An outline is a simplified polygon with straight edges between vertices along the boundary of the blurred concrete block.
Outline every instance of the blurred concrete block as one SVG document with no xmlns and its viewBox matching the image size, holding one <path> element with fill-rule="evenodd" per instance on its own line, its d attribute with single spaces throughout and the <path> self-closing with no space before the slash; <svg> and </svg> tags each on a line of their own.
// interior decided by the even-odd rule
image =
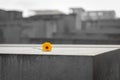
<svg viewBox="0 0 120 80">
<path fill-rule="evenodd" d="M 42 52 L 40 48 L 41 45 L 9 45 L 5 44 L 7 45 L 0 45 L 0 80 L 118 80 L 120 79 L 119 76 L 120 69 L 119 64 L 120 64 L 119 60 L 119 56 L 120 50 L 119 51 L 120 46 L 112 45 L 106 46 L 108 45 L 53 45 L 53 49 L 54 48 L 51 52 Z"/>
</svg>

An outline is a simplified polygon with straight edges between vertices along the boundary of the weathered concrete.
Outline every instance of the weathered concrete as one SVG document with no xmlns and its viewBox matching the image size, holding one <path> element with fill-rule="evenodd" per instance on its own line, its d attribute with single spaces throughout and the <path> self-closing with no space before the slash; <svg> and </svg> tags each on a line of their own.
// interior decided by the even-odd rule
<svg viewBox="0 0 120 80">
<path fill-rule="evenodd" d="M 53 50 L 50 52 L 42 52 L 40 48 L 42 46 L 40 45 L 19 45 L 19 46 L 15 44 L 13 45 L 4 44 L 3 46 L 1 43 L 0 48 L 0 80 L 120 80 L 120 46 L 118 45 L 53 45 Z"/>
<path fill-rule="evenodd" d="M 94 80 L 120 80 L 120 49 L 112 51 L 102 54 L 98 55 L 97 54 L 94 58 L 94 63 L 93 61 L 94 67 L 93 66 L 94 69 Z"/>
<path fill-rule="evenodd" d="M 0 55 L 1 58 L 2 56 L 2 60 L 0 61 L 2 64 L 0 66 L 2 69 L 0 76 L 1 76 L 0 80 L 93 80 L 93 67 L 92 63 L 93 63 L 92 57 L 88 56 L 52 56 L 54 55 L 50 56 L 34 55 L 22 55 L 4 54 L 5 55 Z"/>
</svg>

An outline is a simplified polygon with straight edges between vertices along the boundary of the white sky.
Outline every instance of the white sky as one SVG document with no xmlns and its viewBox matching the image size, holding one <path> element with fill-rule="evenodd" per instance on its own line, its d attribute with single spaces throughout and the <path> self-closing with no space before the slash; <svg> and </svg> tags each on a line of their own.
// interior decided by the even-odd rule
<svg viewBox="0 0 120 80">
<path fill-rule="evenodd" d="M 69 12 L 69 8 L 76 7 L 81 7 L 85 9 L 86 10 L 115 10 L 118 17 L 119 16 L 120 18 L 120 0 L 0 0 L 0 7 L 1 9 L 14 10 L 20 10 L 24 11 L 24 16 L 27 16 L 29 14 L 28 10 L 39 10 L 43 9 L 41 10 L 48 9 L 57 9 L 64 12 Z"/>
</svg>

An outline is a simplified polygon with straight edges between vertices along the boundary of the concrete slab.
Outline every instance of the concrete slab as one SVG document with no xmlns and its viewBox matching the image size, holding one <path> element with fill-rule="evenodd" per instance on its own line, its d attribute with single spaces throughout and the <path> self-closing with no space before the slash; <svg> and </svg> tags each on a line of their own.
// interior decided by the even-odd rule
<svg viewBox="0 0 120 80">
<path fill-rule="evenodd" d="M 120 45 L 57 45 L 53 44 L 53 50 L 50 52 L 43 52 L 41 49 L 41 45 L 37 44 L 1 44 L 0 47 L 0 54 L 30 54 L 35 55 L 33 54 L 37 55 L 35 54 L 40 55 L 69 55 L 82 56 L 80 55 L 85 56 L 93 56 L 107 52 L 109 52 L 115 50 L 120 49 Z"/>
</svg>

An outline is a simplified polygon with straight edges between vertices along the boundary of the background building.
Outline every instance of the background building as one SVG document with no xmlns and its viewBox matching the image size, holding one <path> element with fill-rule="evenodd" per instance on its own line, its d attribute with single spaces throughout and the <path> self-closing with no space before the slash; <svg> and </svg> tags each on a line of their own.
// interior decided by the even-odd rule
<svg viewBox="0 0 120 80">
<path fill-rule="evenodd" d="M 58 44 L 62 43 L 67 44 L 80 44 L 84 43 L 89 44 L 119 44 L 120 42 L 120 19 L 115 17 L 117 16 L 116 15 L 114 11 L 85 11 L 84 9 L 80 8 L 71 8 L 72 12 L 70 14 L 66 14 L 60 11 L 56 10 L 35 10 L 35 15 L 31 16 L 26 18 L 22 17 L 22 12 L 18 11 L 10 11 L 0 10 L 0 42 L 3 43 L 41 43 L 45 41 L 49 41 L 53 43 L 58 43 Z"/>
</svg>

